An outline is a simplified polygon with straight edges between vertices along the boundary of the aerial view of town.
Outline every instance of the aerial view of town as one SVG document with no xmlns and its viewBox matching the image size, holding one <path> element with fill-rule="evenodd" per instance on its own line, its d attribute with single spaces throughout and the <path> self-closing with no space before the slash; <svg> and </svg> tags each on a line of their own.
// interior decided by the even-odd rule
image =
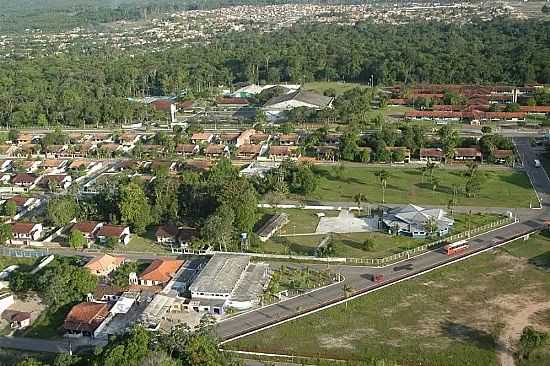
<svg viewBox="0 0 550 366">
<path fill-rule="evenodd" d="M 41 366 L 550 366 L 550 1 L 479 1 L 239 0 L 0 0 L 0 365 Z"/>
</svg>

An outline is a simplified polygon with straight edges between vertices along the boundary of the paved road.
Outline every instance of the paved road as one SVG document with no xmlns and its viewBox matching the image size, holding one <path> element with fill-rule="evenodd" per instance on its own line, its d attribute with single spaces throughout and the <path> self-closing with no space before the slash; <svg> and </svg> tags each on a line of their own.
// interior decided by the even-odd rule
<svg viewBox="0 0 550 366">
<path fill-rule="evenodd" d="M 437 249 L 402 262 L 379 269 L 364 267 L 332 266 L 333 270 L 339 271 L 347 278 L 343 283 L 332 286 L 237 316 L 228 319 L 219 323 L 217 327 L 218 336 L 224 341 L 230 340 L 312 312 L 345 299 L 343 288 L 345 284 L 355 290 L 354 295 L 362 295 L 372 291 L 381 286 L 417 275 L 476 253 L 543 227 L 543 220 L 548 213 L 548 206 L 550 202 L 550 181 L 544 170 L 528 163 L 535 158 L 526 138 L 518 138 L 514 140 L 520 154 L 524 160 L 525 169 L 544 205 L 543 209 L 535 210 L 524 214 L 520 222 L 508 226 L 476 237 L 470 240 L 470 249 L 459 257 L 449 257 L 441 250 Z M 370 279 L 373 273 L 384 274 L 384 283 L 375 283 Z"/>
<path fill-rule="evenodd" d="M 0 338 L 0 348 L 9 348 L 16 349 L 39 352 L 58 353 L 66 353 L 70 350 L 75 351 L 80 347 L 92 348 L 96 346 L 103 346 L 107 343 L 104 341 L 92 340 L 89 338 L 82 338 L 67 340 L 69 339 L 59 340 L 49 340 L 19 337 L 13 337 L 5 336 Z"/>
</svg>

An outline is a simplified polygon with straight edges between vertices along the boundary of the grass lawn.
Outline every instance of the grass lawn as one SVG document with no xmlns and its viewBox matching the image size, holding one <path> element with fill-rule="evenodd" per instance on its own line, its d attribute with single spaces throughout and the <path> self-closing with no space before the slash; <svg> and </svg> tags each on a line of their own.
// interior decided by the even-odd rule
<svg viewBox="0 0 550 366">
<path fill-rule="evenodd" d="M 379 232 L 365 232 L 361 233 L 333 234 L 335 252 L 334 257 L 363 258 L 378 258 L 387 256 L 401 252 L 433 241 L 436 239 L 415 239 L 404 236 L 393 236 Z M 300 235 L 298 236 L 291 236 L 274 238 L 264 243 L 263 252 L 283 254 L 315 255 L 315 250 L 317 246 L 326 235 Z M 470 216 L 470 227 L 471 229 L 485 225 L 503 218 L 503 216 L 492 214 L 483 214 L 477 213 Z M 458 213 L 454 215 L 455 221 L 453 233 L 459 233 L 467 230 L 468 226 L 468 215 L 463 213 Z M 371 239 L 374 243 L 374 249 L 369 251 L 364 250 L 362 244 L 366 239 Z"/>
<path fill-rule="evenodd" d="M 65 317 L 72 307 L 70 305 L 61 308 L 57 311 L 52 313 L 47 309 L 39 315 L 39 317 L 33 322 L 29 328 L 16 332 L 16 336 L 21 336 L 34 338 L 53 339 L 61 339 L 63 334 L 61 330 Z"/>
<path fill-rule="evenodd" d="M 133 235 L 130 241 L 127 246 L 121 245 L 116 246 L 116 252 L 139 252 L 162 253 L 168 253 L 169 251 L 165 248 L 147 237 L 137 236 L 139 235 Z"/>
<path fill-rule="evenodd" d="M 260 209 L 261 218 L 256 226 L 259 227 L 274 213 L 285 213 L 288 215 L 289 223 L 279 231 L 278 235 L 293 234 L 314 233 L 319 222 L 319 218 L 316 214 L 322 212 L 328 217 L 334 217 L 338 215 L 339 211 L 322 211 L 298 209 Z"/>
<path fill-rule="evenodd" d="M 322 95 L 326 90 L 331 89 L 335 90 L 337 95 L 342 94 L 347 91 L 357 87 L 362 87 L 364 88 L 368 86 L 356 83 L 349 83 L 334 81 L 323 82 L 322 80 L 317 82 L 312 82 L 304 84 L 304 89 L 314 91 Z"/>
<path fill-rule="evenodd" d="M 29 271 L 33 268 L 33 264 L 37 261 L 37 258 L 12 257 L 10 256 L 0 256 L 0 271 L 11 265 L 19 265 L 19 270 L 25 271 Z"/>
<path fill-rule="evenodd" d="M 425 178 L 423 183 L 420 169 L 406 168 L 389 168 L 385 169 L 390 173 L 385 194 L 385 203 L 410 203 L 446 206 L 452 197 L 452 185 L 462 188 L 466 182 L 461 169 L 447 169 L 439 168 L 435 170 L 434 175 L 440 179 L 441 185 L 437 190 L 433 191 Z M 538 202 L 528 178 L 523 172 L 504 170 L 482 170 L 485 178 L 479 193 L 476 197 L 469 198 L 464 195 L 458 195 L 458 206 L 501 207 L 528 207 L 531 201 L 534 205 Z M 320 178 L 319 189 L 307 199 L 331 202 L 353 202 L 353 198 L 356 193 L 361 192 L 367 195 L 369 202 L 378 203 L 382 201 L 382 193 L 378 178 L 374 175 L 378 168 L 366 167 L 346 167 L 340 177 L 336 175 L 333 167 L 325 166 L 317 166 L 316 170 Z"/>
<path fill-rule="evenodd" d="M 550 293 L 550 238 L 538 235 L 527 241 L 518 241 L 502 248 L 387 288 L 350 302 L 309 316 L 244 338 L 227 345 L 232 349 L 350 360 L 384 359 L 405 364 L 416 364 L 458 366 L 497 366 L 496 343 L 509 319 L 522 311 L 527 303 L 546 302 Z M 550 317 L 547 313 L 543 320 L 537 320 L 540 316 L 529 319 L 537 329 L 550 330 Z M 548 365 L 550 346 L 537 353 L 541 358 L 526 365 Z"/>
</svg>

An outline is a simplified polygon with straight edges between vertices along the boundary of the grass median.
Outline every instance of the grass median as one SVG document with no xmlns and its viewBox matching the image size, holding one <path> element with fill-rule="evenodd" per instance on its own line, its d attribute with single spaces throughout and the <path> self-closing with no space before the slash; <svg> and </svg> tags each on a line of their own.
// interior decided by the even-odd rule
<svg viewBox="0 0 550 366">
<path fill-rule="evenodd" d="M 390 287 L 349 302 L 347 306 L 341 305 L 270 329 L 228 344 L 231 349 L 347 360 L 384 359 L 406 364 L 421 364 L 456 366 L 497 365 L 497 344 L 511 318 L 529 304 L 546 301 L 550 295 L 550 238 L 538 234 L 527 241 L 517 241 L 507 246 Z M 537 365 L 550 364 L 550 347 L 546 345 L 535 353 L 526 365 Z M 541 329 L 550 329 L 550 314 L 539 314 L 529 318 L 529 324 Z"/>
</svg>

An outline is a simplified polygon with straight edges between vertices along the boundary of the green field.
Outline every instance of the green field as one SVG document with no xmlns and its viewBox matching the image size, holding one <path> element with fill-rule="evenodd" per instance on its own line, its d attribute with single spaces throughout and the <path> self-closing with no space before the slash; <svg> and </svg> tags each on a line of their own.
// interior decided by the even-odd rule
<svg viewBox="0 0 550 366">
<path fill-rule="evenodd" d="M 435 240 L 436 239 L 415 239 L 404 236 L 392 236 L 384 233 L 376 232 L 363 232 L 361 233 L 333 234 L 333 243 L 335 251 L 334 257 L 361 258 L 380 258 L 414 248 Z M 263 244 L 263 252 L 282 254 L 315 255 L 315 250 L 317 246 L 326 235 L 300 235 L 296 236 L 287 236 L 274 238 Z M 471 229 L 485 225 L 503 218 L 503 216 L 492 214 L 471 214 L 469 224 Z M 458 213 L 454 215 L 455 221 L 453 233 L 459 233 L 468 230 L 468 215 L 463 213 Z M 368 239 L 372 240 L 374 244 L 374 248 L 369 251 L 364 250 L 363 242 Z M 308 211 L 306 210 L 293 210 L 296 211 Z"/>
<path fill-rule="evenodd" d="M 379 291 L 348 303 L 256 334 L 226 345 L 232 349 L 347 360 L 385 359 L 405 364 L 416 364 L 458 366 L 497 366 L 496 345 L 504 335 L 503 330 L 509 318 L 520 313 L 527 303 L 547 302 L 550 291 L 550 238 L 539 234 L 528 241 L 518 241 L 505 247 Z M 535 353 L 527 365 L 541 365 L 550 364 L 550 345 Z M 550 312 L 530 317 L 530 323 L 539 329 L 550 329 Z"/>
<path fill-rule="evenodd" d="M 440 185 L 434 192 L 426 176 L 423 183 L 421 169 L 407 168 L 385 168 L 390 174 L 385 195 L 385 203 L 408 203 L 447 206 L 448 202 L 452 199 L 453 185 L 463 188 L 466 180 L 461 169 L 447 169 L 439 168 L 434 171 L 434 175 L 440 179 Z M 529 207 L 530 202 L 534 205 L 539 204 L 528 178 L 524 173 L 510 170 L 482 170 L 485 177 L 479 193 L 474 197 L 467 197 L 460 193 L 457 198 L 457 206 L 502 207 Z M 379 181 L 374 173 L 380 168 L 368 167 L 346 167 L 339 178 L 333 167 L 325 166 L 317 166 L 316 170 L 320 178 L 319 187 L 315 193 L 307 198 L 312 201 L 331 202 L 354 202 L 353 196 L 359 192 L 366 194 L 370 203 L 380 203 L 382 199 L 382 192 Z"/>
</svg>

